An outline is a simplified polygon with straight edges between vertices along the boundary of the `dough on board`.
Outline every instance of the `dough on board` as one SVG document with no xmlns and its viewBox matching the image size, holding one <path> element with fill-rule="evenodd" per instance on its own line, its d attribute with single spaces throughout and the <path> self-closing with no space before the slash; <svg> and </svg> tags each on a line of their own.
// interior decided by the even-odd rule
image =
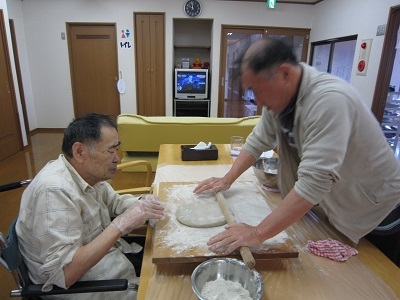
<svg viewBox="0 0 400 300">
<path fill-rule="evenodd" d="M 226 220 L 220 207 L 217 201 L 212 202 L 208 201 L 198 201 L 179 206 L 176 211 L 176 217 L 179 222 L 189 227 L 204 228 L 220 226 L 226 224 Z"/>
</svg>

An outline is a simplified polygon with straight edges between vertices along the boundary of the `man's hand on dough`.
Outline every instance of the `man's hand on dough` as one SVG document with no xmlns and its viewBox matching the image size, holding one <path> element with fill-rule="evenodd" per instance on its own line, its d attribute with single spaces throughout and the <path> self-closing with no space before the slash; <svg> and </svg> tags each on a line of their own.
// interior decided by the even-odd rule
<svg viewBox="0 0 400 300">
<path fill-rule="evenodd" d="M 263 242 L 258 234 L 257 227 L 248 225 L 243 223 L 226 226 L 224 231 L 220 233 L 209 239 L 207 243 L 211 250 L 215 252 L 221 251 L 222 249 L 226 248 L 223 252 L 224 255 L 230 254 L 232 252 L 236 249 L 242 246 L 248 246 L 250 247 L 259 245 Z"/>
<path fill-rule="evenodd" d="M 205 180 L 199 183 L 193 191 L 196 195 L 202 192 L 207 190 L 211 190 L 213 193 L 217 193 L 217 192 L 226 190 L 230 188 L 230 184 L 227 183 L 224 179 L 224 178 L 211 177 L 211 178 Z"/>
</svg>

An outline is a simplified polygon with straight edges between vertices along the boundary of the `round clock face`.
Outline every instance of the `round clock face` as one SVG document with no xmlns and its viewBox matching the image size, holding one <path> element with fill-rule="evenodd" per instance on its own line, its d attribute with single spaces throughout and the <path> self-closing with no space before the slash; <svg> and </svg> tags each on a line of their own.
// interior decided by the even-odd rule
<svg viewBox="0 0 400 300">
<path fill-rule="evenodd" d="M 188 17 L 195 17 L 199 16 L 202 10 L 202 8 L 200 2 L 197 0 L 188 0 L 184 5 L 184 11 Z"/>
</svg>

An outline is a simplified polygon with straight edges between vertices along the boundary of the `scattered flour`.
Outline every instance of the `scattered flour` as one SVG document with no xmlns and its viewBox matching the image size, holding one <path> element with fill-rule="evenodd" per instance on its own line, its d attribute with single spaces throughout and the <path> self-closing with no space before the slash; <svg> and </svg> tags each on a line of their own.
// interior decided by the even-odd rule
<svg viewBox="0 0 400 300">
<path fill-rule="evenodd" d="M 190 251 L 194 249 L 201 251 L 203 256 L 212 256 L 216 254 L 209 250 L 206 244 L 211 237 L 223 231 L 225 225 L 209 228 L 195 228 L 186 226 L 180 223 L 176 218 L 176 212 L 178 207 L 199 201 L 212 202 L 217 202 L 215 195 L 211 192 L 204 192 L 199 195 L 192 193 L 197 184 L 177 184 L 164 189 L 166 199 L 165 220 L 168 224 L 161 229 L 157 229 L 157 235 L 161 240 L 159 241 L 177 254 L 182 254 L 186 251 Z M 232 215 L 237 223 L 244 223 L 255 226 L 261 222 L 271 211 L 271 210 L 258 190 L 252 182 L 235 182 L 229 190 L 223 192 L 225 198 Z M 251 248 L 254 252 L 267 250 L 271 245 L 282 244 L 289 238 L 285 231 L 264 242 L 258 248 Z"/>
<path fill-rule="evenodd" d="M 227 280 L 223 279 L 218 279 L 216 280 L 207 282 L 202 289 L 201 294 L 205 299 L 210 300 L 252 300 L 249 294 L 249 291 L 244 288 L 240 283 Z"/>
<path fill-rule="evenodd" d="M 200 195 L 193 194 L 193 189 L 197 185 L 193 184 L 187 185 L 175 185 L 169 188 L 165 192 L 166 196 L 165 203 L 166 201 L 165 217 L 168 224 L 162 230 L 158 230 L 157 235 L 161 240 L 160 242 L 177 254 L 183 254 L 192 250 L 196 249 L 205 256 L 212 256 L 216 254 L 209 250 L 206 244 L 211 237 L 224 230 L 224 226 L 220 226 L 209 228 L 196 228 L 183 225 L 176 218 L 176 211 L 179 206 L 199 201 L 216 201 L 216 200 L 212 193 L 203 193 Z"/>
</svg>

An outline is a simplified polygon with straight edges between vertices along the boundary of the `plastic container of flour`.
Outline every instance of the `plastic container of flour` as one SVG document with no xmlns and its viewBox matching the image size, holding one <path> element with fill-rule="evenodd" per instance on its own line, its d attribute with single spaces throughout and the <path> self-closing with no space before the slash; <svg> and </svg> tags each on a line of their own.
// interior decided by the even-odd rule
<svg viewBox="0 0 400 300">
<path fill-rule="evenodd" d="M 264 283 L 259 273 L 253 269 L 248 268 L 244 262 L 233 258 L 215 258 L 206 261 L 197 266 L 193 272 L 191 278 L 192 287 L 193 291 L 200 300 L 211 300 L 215 299 L 222 300 L 226 299 L 233 300 L 245 300 L 249 299 L 258 300 L 262 297 L 264 289 Z"/>
</svg>

